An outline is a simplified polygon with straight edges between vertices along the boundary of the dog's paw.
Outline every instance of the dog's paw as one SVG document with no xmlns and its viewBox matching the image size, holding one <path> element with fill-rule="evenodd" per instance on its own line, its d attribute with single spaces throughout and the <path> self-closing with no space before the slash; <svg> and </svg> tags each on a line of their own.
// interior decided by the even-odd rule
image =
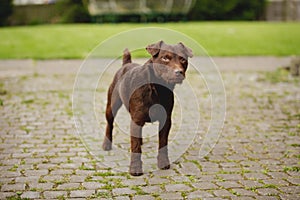
<svg viewBox="0 0 300 200">
<path fill-rule="evenodd" d="M 143 175 L 143 171 L 142 166 L 130 166 L 130 168 L 129 173 L 133 176 L 139 176 Z"/>
<path fill-rule="evenodd" d="M 110 140 L 106 139 L 105 139 L 102 145 L 102 147 L 104 151 L 108 151 L 112 149 L 112 142 Z"/>
<path fill-rule="evenodd" d="M 165 157 L 160 156 L 162 157 L 158 157 L 157 164 L 158 168 L 164 170 L 170 169 L 170 163 L 168 157 L 164 156 Z"/>
<path fill-rule="evenodd" d="M 138 160 L 136 161 L 131 161 L 130 167 L 129 169 L 129 173 L 133 176 L 139 176 L 143 175 L 142 162 Z"/>
<path fill-rule="evenodd" d="M 166 170 L 170 169 L 170 164 L 167 165 L 163 167 L 160 167 L 161 170 Z"/>
<path fill-rule="evenodd" d="M 143 175 L 143 172 L 130 172 L 130 175 L 135 176 L 139 176 Z"/>
<path fill-rule="evenodd" d="M 169 162 L 163 162 L 165 163 L 159 162 L 158 163 L 158 168 L 162 170 L 166 170 L 170 169 L 170 165 Z"/>
</svg>

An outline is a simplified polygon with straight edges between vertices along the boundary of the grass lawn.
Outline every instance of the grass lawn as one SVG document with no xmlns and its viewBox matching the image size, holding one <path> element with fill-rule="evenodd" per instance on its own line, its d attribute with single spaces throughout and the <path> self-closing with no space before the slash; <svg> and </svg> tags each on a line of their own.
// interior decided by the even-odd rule
<svg viewBox="0 0 300 200">
<path fill-rule="evenodd" d="M 49 25 L 18 27 L 10 27 L 0 28 L 0 59 L 15 59 L 30 58 L 35 59 L 76 58 L 83 58 L 97 45 L 109 37 L 120 32 L 135 28 L 148 27 L 159 27 L 172 29 L 183 33 L 191 37 L 204 47 L 210 55 L 214 56 L 271 55 L 279 56 L 294 55 L 300 55 L 300 23 L 281 23 L 259 22 L 190 22 L 188 23 L 145 24 L 95 24 L 63 25 Z M 113 46 L 108 50 L 114 52 Z M 116 52 L 116 56 L 120 54 L 120 52 Z"/>
</svg>

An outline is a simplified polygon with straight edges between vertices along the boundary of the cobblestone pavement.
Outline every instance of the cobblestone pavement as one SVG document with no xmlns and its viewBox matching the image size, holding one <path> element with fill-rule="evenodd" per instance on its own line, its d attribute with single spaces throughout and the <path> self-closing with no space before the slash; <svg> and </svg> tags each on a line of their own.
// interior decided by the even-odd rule
<svg viewBox="0 0 300 200">
<path fill-rule="evenodd" d="M 300 88 L 300 82 L 298 78 L 293 78 L 283 71 L 276 70 L 274 66 L 286 63 L 288 58 L 282 60 L 275 58 L 249 58 L 237 61 L 233 58 L 224 59 L 216 58 L 217 63 L 226 62 L 220 67 L 226 90 L 227 100 L 227 115 L 223 132 L 217 144 L 210 154 L 201 159 L 198 158 L 199 146 L 193 144 L 179 160 L 172 164 L 170 170 L 147 171 L 142 177 L 132 177 L 126 172 L 117 172 L 104 166 L 88 153 L 78 136 L 73 121 L 71 96 L 76 72 L 81 62 L 77 60 L 61 61 L 57 60 L 49 61 L 0 61 L 0 142 L 0 199 L 90 199 L 179 199 L 300 199 Z M 203 111 L 203 132 L 208 128 L 204 125 L 210 117 L 205 110 L 209 108 L 209 92 L 200 89 L 197 95 L 201 102 L 200 106 Z M 105 87 L 97 91 L 100 99 L 105 99 Z M 272 64 L 263 69 L 264 63 L 268 61 Z M 193 73 L 189 72 L 188 76 L 193 77 Z"/>
</svg>

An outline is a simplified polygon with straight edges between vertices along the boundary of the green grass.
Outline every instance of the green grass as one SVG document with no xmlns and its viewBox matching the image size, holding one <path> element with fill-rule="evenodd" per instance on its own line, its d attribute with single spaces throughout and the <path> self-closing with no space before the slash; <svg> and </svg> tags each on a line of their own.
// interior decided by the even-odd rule
<svg viewBox="0 0 300 200">
<path fill-rule="evenodd" d="M 272 83 L 288 82 L 292 80 L 290 79 L 289 75 L 289 71 L 288 71 L 284 69 L 280 68 L 275 71 L 267 72 L 265 74 L 265 78 L 263 79 Z"/>
<path fill-rule="evenodd" d="M 52 59 L 61 58 L 65 59 L 72 58 L 84 58 L 96 45 L 110 37 L 120 32 L 136 28 L 149 27 L 157 27 L 166 28 L 181 32 L 191 37 L 204 47 L 210 55 L 214 56 L 273 55 L 277 56 L 300 55 L 300 23 L 293 22 L 289 23 L 249 22 L 191 22 L 187 23 L 146 24 L 95 24 L 63 25 L 47 25 L 20 27 L 10 27 L 0 28 L 0 59 L 22 59 L 26 58 L 39 59 Z M 119 56 L 121 52 L 116 52 L 112 44 L 107 50 L 109 55 Z"/>
<path fill-rule="evenodd" d="M 289 167 L 284 167 L 284 172 L 291 171 L 300 172 L 300 167 L 298 166 L 291 166 Z"/>
</svg>

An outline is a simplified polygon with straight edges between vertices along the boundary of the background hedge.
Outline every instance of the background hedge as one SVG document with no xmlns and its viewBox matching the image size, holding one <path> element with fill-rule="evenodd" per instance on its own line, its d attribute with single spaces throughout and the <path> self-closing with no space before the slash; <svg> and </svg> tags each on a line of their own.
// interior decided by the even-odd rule
<svg viewBox="0 0 300 200">
<path fill-rule="evenodd" d="M 266 5 L 266 0 L 196 0 L 195 4 L 191 11 L 189 12 L 188 17 L 189 20 L 259 20 L 264 18 L 264 13 Z"/>
<path fill-rule="evenodd" d="M 161 22 L 184 21 L 191 21 L 224 20 L 260 20 L 264 19 L 264 14 L 266 6 L 266 0 L 195 0 L 194 6 L 187 15 L 175 13 L 156 13 L 144 14 L 144 15 L 136 13 L 128 14 L 109 14 L 96 16 L 92 17 L 94 22 L 115 22 L 113 23 L 122 22 Z"/>
<path fill-rule="evenodd" d="M 90 22 L 91 18 L 87 8 L 87 1 L 85 0 L 62 0 L 57 2 L 57 8 L 60 12 L 61 16 L 60 22 L 65 23 L 79 23 Z"/>
<path fill-rule="evenodd" d="M 87 8 L 88 6 L 88 0 L 59 0 L 56 4 L 48 5 L 45 4 L 41 5 L 37 5 L 15 6 L 12 15 L 9 19 L 9 25 L 23 25 L 51 23 L 83 23 L 87 22 L 102 23 L 109 23 L 130 22 L 134 23 L 157 22 L 197 21 L 220 20 L 259 20 L 264 19 L 264 14 L 266 7 L 266 0 L 195 0 L 192 9 L 186 14 L 178 13 L 178 10 L 173 10 L 169 13 L 151 12 L 153 13 L 138 13 L 118 14 L 114 13 L 95 16 L 90 16 Z M 0 0 L 0 25 L 5 25 L 8 17 L 12 12 L 12 0 Z"/>
<path fill-rule="evenodd" d="M 7 23 L 8 17 L 12 14 L 13 10 L 13 7 L 12 0 L 0 0 L 0 26 L 6 25 Z"/>
</svg>

